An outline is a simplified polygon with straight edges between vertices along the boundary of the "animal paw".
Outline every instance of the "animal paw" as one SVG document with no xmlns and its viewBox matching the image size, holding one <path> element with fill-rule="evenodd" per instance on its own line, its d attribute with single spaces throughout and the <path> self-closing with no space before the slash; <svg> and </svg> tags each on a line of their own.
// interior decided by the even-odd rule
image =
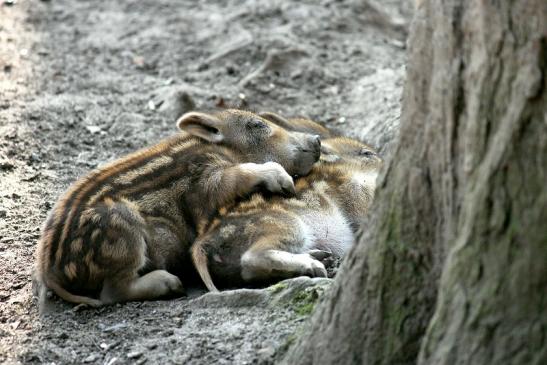
<svg viewBox="0 0 547 365">
<path fill-rule="evenodd" d="M 330 268 L 334 266 L 336 261 L 335 257 L 331 251 L 320 250 L 316 249 L 312 249 L 307 252 L 308 254 L 322 263 L 326 268 Z"/>
<path fill-rule="evenodd" d="M 295 195 L 296 193 L 294 183 L 292 178 L 281 165 L 275 162 L 268 162 L 261 165 L 261 173 L 263 178 L 263 182 L 267 190 L 274 193 L 279 193 L 287 195 Z"/>
<path fill-rule="evenodd" d="M 325 267 L 323 263 L 318 260 L 314 258 L 309 254 L 300 254 L 298 259 L 300 266 L 300 270 L 302 274 L 307 276 L 314 277 L 327 277 L 327 272 Z"/>
<path fill-rule="evenodd" d="M 175 295 L 184 293 L 184 289 L 182 283 L 178 277 L 174 275 L 162 270 L 158 270 L 160 274 L 159 273 L 159 277 L 158 284 L 163 295 Z"/>
<path fill-rule="evenodd" d="M 326 259 L 331 257 L 333 255 L 331 251 L 328 251 L 316 249 L 311 249 L 313 250 L 309 250 L 307 253 L 314 258 L 320 261 L 322 261 Z"/>
</svg>

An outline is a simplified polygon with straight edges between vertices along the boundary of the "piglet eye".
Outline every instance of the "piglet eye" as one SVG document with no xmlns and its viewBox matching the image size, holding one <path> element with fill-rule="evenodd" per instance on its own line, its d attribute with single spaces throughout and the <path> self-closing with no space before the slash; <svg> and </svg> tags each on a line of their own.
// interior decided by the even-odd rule
<svg viewBox="0 0 547 365">
<path fill-rule="evenodd" d="M 251 120 L 253 121 L 249 121 L 246 125 L 247 128 L 252 129 L 263 129 L 267 127 L 265 123 L 261 121 L 257 120 Z"/>
<path fill-rule="evenodd" d="M 359 155 L 365 157 L 371 157 L 376 155 L 373 151 L 366 149 L 362 149 L 359 151 Z"/>
</svg>

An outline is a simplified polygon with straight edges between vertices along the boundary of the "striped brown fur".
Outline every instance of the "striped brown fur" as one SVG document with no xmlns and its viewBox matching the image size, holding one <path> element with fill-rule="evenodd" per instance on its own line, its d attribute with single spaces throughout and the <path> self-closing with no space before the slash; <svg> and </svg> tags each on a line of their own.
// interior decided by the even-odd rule
<svg viewBox="0 0 547 365">
<path fill-rule="evenodd" d="M 276 124 L 253 113 L 236 110 L 227 110 L 216 114 L 188 113 L 179 119 L 178 125 L 182 132 L 161 142 L 157 145 L 131 154 L 97 169 L 77 181 L 60 199 L 52 210 L 44 226 L 37 251 L 36 278 L 43 294 L 48 287 L 67 301 L 96 305 L 132 300 L 152 299 L 181 292 L 182 284 L 177 276 L 184 268 L 187 250 L 197 234 L 199 222 L 210 221 L 222 206 L 228 206 L 260 189 L 278 193 L 294 192 L 294 186 L 290 175 L 302 175 L 308 173 L 319 156 L 319 136 L 284 130 Z"/>
<path fill-rule="evenodd" d="M 231 208 L 221 210 L 220 222 L 211 225 L 207 231 L 197 239 L 192 248 L 192 257 L 197 270 L 209 290 L 216 291 L 213 279 L 222 285 L 232 287 L 252 285 L 300 275 L 326 276 L 325 267 L 321 261 L 327 257 L 341 257 L 349 248 L 372 201 L 376 184 L 375 180 L 382 162 L 376 153 L 371 147 L 352 139 L 341 137 L 333 137 L 322 140 L 322 157 L 307 176 L 301 177 L 295 181 L 296 195 L 292 198 L 269 196 L 259 193 Z"/>
</svg>

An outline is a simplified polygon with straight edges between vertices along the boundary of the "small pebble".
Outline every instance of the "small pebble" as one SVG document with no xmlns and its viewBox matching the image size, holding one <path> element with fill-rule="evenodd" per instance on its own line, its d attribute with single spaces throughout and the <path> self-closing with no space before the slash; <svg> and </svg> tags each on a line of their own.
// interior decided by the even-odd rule
<svg viewBox="0 0 547 365">
<path fill-rule="evenodd" d="M 273 357 L 275 354 L 275 350 L 273 347 L 269 346 L 262 348 L 257 351 L 258 355 L 264 358 L 266 358 Z"/>
<path fill-rule="evenodd" d="M 129 352 L 127 355 L 127 357 L 131 359 L 135 359 L 139 358 L 144 354 L 140 351 L 132 351 L 134 352 Z"/>
<path fill-rule="evenodd" d="M 92 125 L 90 126 L 86 126 L 86 129 L 92 134 L 96 134 L 100 133 L 101 129 L 101 128 L 97 126 Z"/>
<path fill-rule="evenodd" d="M 100 348 L 105 351 L 107 351 L 115 347 L 121 342 L 118 341 L 116 341 L 109 344 L 104 343 L 104 342 L 100 344 Z"/>
<path fill-rule="evenodd" d="M 98 354 L 92 354 L 88 356 L 82 361 L 85 363 L 90 363 L 95 362 L 100 359 L 100 355 Z"/>
<path fill-rule="evenodd" d="M 115 332 L 121 329 L 128 327 L 128 324 L 126 323 L 118 323 L 111 326 L 107 327 L 103 329 L 103 332 Z"/>
<path fill-rule="evenodd" d="M 29 161 L 34 162 L 40 162 L 41 160 L 40 156 L 36 153 L 32 152 L 34 153 L 31 153 L 29 157 Z"/>
<path fill-rule="evenodd" d="M 0 161 L 0 170 L 10 170 L 14 168 L 15 166 L 11 161 L 7 160 L 2 160 L 4 161 Z"/>
<path fill-rule="evenodd" d="M 105 361 L 105 365 L 112 365 L 119 359 L 116 357 L 112 357 L 111 359 L 106 362 Z"/>
<path fill-rule="evenodd" d="M 51 209 L 53 205 L 52 202 L 48 201 L 44 201 L 41 205 L 43 208 L 43 209 L 47 210 Z"/>
</svg>

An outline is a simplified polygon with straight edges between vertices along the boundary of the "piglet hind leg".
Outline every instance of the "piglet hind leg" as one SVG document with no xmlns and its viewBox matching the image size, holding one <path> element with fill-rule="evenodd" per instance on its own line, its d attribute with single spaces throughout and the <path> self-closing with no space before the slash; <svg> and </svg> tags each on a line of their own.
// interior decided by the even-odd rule
<svg viewBox="0 0 547 365">
<path fill-rule="evenodd" d="M 176 276 L 164 270 L 158 269 L 139 276 L 139 272 L 145 264 L 146 260 L 146 242 L 143 234 L 137 233 L 132 234 L 127 229 L 122 236 L 113 244 L 105 244 L 102 248 L 102 252 L 105 258 L 104 261 L 110 263 L 111 271 L 105 277 L 99 300 L 105 304 L 111 304 L 120 302 L 150 300 L 158 299 L 164 297 L 173 297 L 183 293 L 183 287 L 180 279 Z"/>
<path fill-rule="evenodd" d="M 109 279 L 105 284 L 101 293 L 101 300 L 105 303 L 113 303 L 130 301 L 151 300 L 167 297 L 181 296 L 184 292 L 183 285 L 178 277 L 163 270 L 154 270 L 142 276 L 138 276 L 128 279 L 115 282 Z"/>
<path fill-rule="evenodd" d="M 99 252 L 100 261 L 104 266 L 109 268 L 104 277 L 103 287 L 99 299 L 105 304 L 130 301 L 151 300 L 163 297 L 179 295 L 183 293 L 183 285 L 178 277 L 164 270 L 155 270 L 139 276 L 138 272 L 144 267 L 147 260 L 147 234 L 144 229 L 148 225 L 136 208 L 129 202 L 117 202 L 111 206 L 108 212 L 109 226 L 105 235 L 111 239 L 102 243 Z"/>
<path fill-rule="evenodd" d="M 271 279 L 287 278 L 300 276 L 321 277 L 328 277 L 324 264 L 307 253 L 292 253 L 285 251 L 273 249 L 263 250 L 253 250 L 251 249 L 244 254 L 241 259 L 242 273 L 242 277 L 246 282 L 261 281 L 267 281 Z"/>
</svg>

